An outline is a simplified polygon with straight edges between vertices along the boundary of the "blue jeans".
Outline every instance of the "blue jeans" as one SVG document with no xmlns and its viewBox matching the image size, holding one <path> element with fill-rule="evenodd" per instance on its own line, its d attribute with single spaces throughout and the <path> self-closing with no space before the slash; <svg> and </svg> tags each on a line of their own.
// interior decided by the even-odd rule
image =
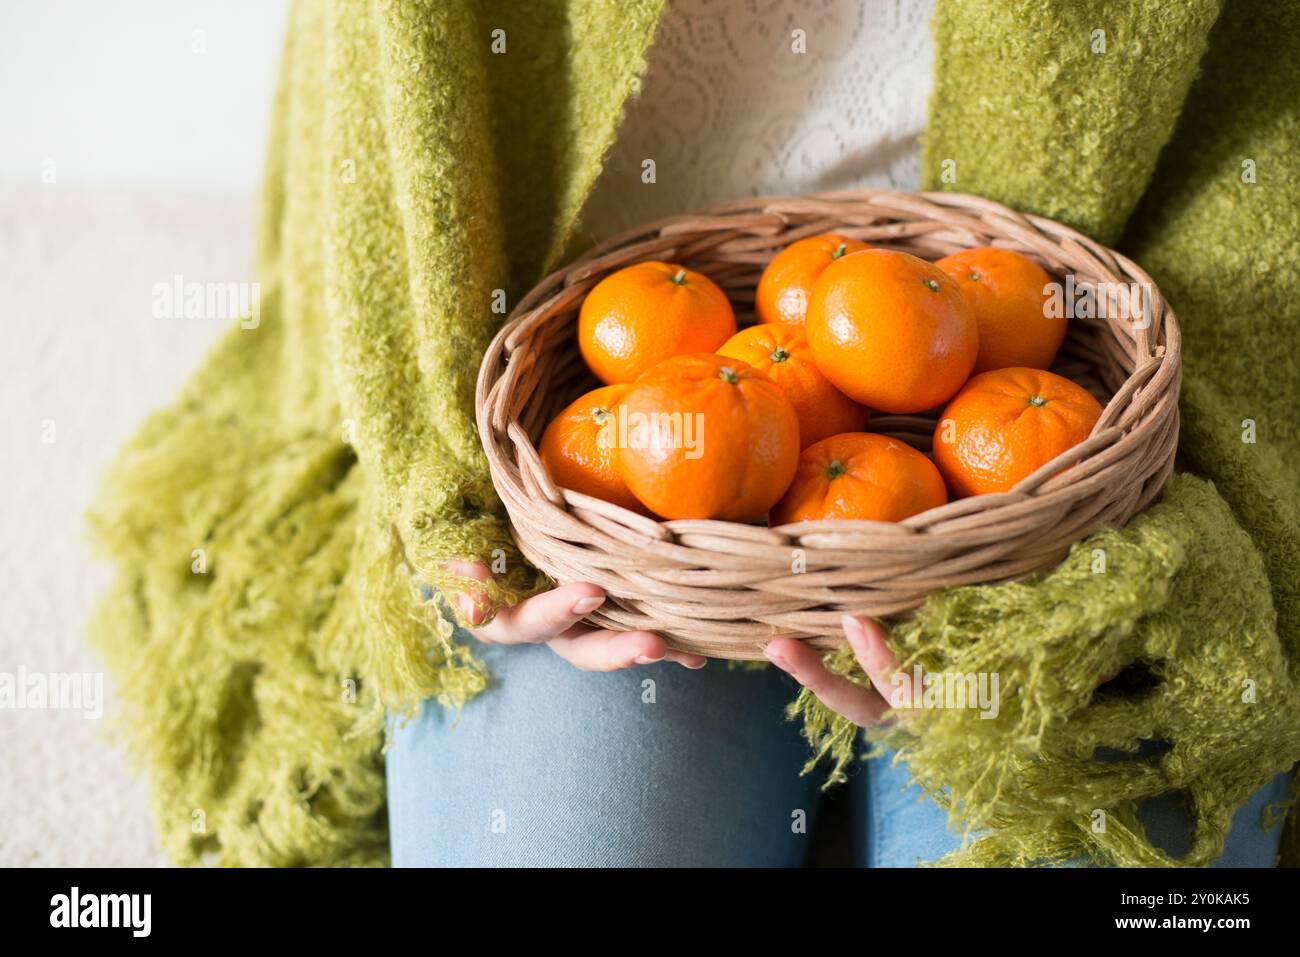
<svg viewBox="0 0 1300 957">
<path fill-rule="evenodd" d="M 730 668 L 716 660 L 697 673 L 673 664 L 650 665 L 610 674 L 581 673 L 541 646 L 479 646 L 495 684 L 456 715 L 429 703 L 417 718 L 396 728 L 387 761 L 393 863 L 397 866 L 798 866 L 804 859 L 819 804 L 819 775 L 798 776 L 809 752 L 796 724 L 785 720 L 783 710 L 797 690 L 790 678 L 772 667 L 759 673 Z M 868 867 L 909 866 L 936 859 L 961 843 L 946 827 L 946 814 L 909 783 L 905 768 L 879 759 L 858 765 L 848 784 L 856 861 Z M 1285 797 L 1286 775 L 1280 775 L 1238 812 L 1220 866 L 1269 866 L 1275 859 L 1281 828 L 1261 829 L 1260 809 Z M 1147 813 L 1148 833 L 1175 854 L 1182 826 L 1175 806 Z"/>
</svg>

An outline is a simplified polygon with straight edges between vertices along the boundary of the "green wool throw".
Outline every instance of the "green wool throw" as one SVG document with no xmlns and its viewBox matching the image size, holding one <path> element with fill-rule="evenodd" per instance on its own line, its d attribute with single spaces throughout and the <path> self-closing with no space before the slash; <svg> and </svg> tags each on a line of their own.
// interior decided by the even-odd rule
<svg viewBox="0 0 1300 957">
<path fill-rule="evenodd" d="M 969 191 L 1058 218 L 1126 251 L 1151 274 L 1181 319 L 1185 361 L 1180 461 L 1199 478 L 1178 476 L 1158 504 L 1121 531 L 1105 531 L 1076 546 L 1065 564 L 1028 584 L 959 589 L 932 596 L 915 618 L 894 629 L 895 646 L 910 670 L 999 675 L 1002 708 L 996 719 L 981 720 L 972 711 L 920 709 L 873 738 L 896 749 L 919 784 L 951 810 L 952 822 L 975 839 L 943 863 L 1017 865 L 1085 859 L 1127 865 L 1206 865 L 1219 854 L 1233 813 L 1254 791 L 1300 759 L 1300 435 L 1297 425 L 1300 261 L 1300 196 L 1293 157 L 1300 130 L 1300 8 L 1256 0 L 1232 4 L 1055 3 L 940 0 L 934 24 L 937 75 L 923 157 L 931 188 Z M 1192 828 L 1190 853 L 1177 862 L 1147 843 L 1134 811 L 1142 800 L 1168 791 L 1184 796 Z M 833 754 L 836 777 L 851 757 L 856 730 L 804 693 L 796 704 L 820 755 Z M 1300 863 L 1295 813 L 1282 849 L 1287 863 Z M 838 657 L 837 668 L 865 681 L 850 659 Z"/>
<path fill-rule="evenodd" d="M 293 9 L 275 110 L 259 238 L 260 324 L 231 330 L 170 408 L 149 419 L 112 468 L 90 520 L 97 542 L 120 571 L 93 625 L 92 641 L 117 680 L 123 734 L 148 775 L 163 846 L 177 862 L 246 865 L 386 864 L 388 857 L 383 754 L 386 716 L 430 698 L 454 708 L 487 687 L 490 677 L 454 635 L 434 596 L 464 584 L 443 569 L 447 559 L 475 557 L 499 570 L 489 600 L 509 603 L 546 585 L 514 552 L 472 421 L 477 362 L 507 307 L 574 248 L 575 224 L 642 70 L 664 0 L 549 0 L 505 5 L 461 0 L 298 0 Z M 1219 852 L 1231 814 L 1256 788 L 1300 759 L 1300 444 L 1296 423 L 1300 205 L 1293 178 L 1300 82 L 1300 23 L 1294 5 L 1240 4 L 939 0 L 935 18 L 935 87 L 924 157 L 927 181 L 1057 217 L 1127 251 L 1153 275 L 1183 322 L 1185 357 L 1181 473 L 1147 514 L 1077 545 L 1063 564 L 1029 582 L 940 592 L 892 635 L 906 667 L 999 675 L 1001 705 L 995 719 L 958 709 L 923 709 L 879 734 L 972 840 L 944 864 L 1039 864 L 1084 859 L 1123 864 L 1205 864 Z M 1190 855 L 1174 862 L 1147 843 L 1135 812 L 1144 797 L 1184 793 L 1194 825 Z M 854 756 L 859 732 L 805 694 L 792 706 L 836 779 Z M 861 682 L 856 665 L 840 653 L 832 664 Z M 1300 840 L 1293 814 L 1286 846 Z"/>
</svg>

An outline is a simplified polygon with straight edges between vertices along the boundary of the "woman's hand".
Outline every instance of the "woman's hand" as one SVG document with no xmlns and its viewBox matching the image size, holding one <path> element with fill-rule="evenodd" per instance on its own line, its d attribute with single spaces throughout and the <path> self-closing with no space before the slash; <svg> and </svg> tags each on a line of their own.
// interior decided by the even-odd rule
<svg viewBox="0 0 1300 957">
<path fill-rule="evenodd" d="M 670 650 L 661 636 L 649 631 L 610 631 L 579 625 L 578 621 L 602 605 L 606 596 L 601 588 L 591 583 L 577 583 L 562 586 L 527 599 L 514 607 L 500 610 L 488 624 L 479 627 L 485 596 L 481 594 L 461 594 L 457 599 L 459 609 L 471 626 L 469 632 L 482 642 L 505 644 L 544 643 L 559 656 L 581 670 L 606 672 L 669 660 L 694 670 L 705 666 L 707 659 L 702 656 Z M 491 576 L 490 570 L 481 564 L 466 562 L 450 562 L 447 567 L 453 573 L 479 581 L 488 581 Z"/>
<path fill-rule="evenodd" d="M 844 631 L 857 660 L 871 680 L 872 688 L 865 688 L 827 669 L 823 663 L 820 652 L 798 639 L 782 638 L 771 641 L 764 650 L 768 660 L 789 674 L 810 691 L 827 707 L 861 726 L 879 725 L 891 707 L 906 707 L 910 701 L 911 681 L 904 676 L 895 677 L 899 662 L 886 644 L 886 630 L 874 620 L 846 615 L 842 620 Z"/>
</svg>

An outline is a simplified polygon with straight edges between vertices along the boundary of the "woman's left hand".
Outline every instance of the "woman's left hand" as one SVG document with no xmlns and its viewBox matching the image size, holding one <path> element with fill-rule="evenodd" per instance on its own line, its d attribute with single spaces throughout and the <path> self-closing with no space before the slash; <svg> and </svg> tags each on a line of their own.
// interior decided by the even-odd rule
<svg viewBox="0 0 1300 957">
<path fill-rule="evenodd" d="M 905 707 L 910 701 L 910 678 L 896 677 L 898 662 L 886 643 L 887 631 L 873 619 L 845 615 L 842 621 L 844 631 L 857 660 L 871 680 L 872 687 L 862 687 L 826 668 L 819 651 L 800 640 L 792 638 L 775 639 L 766 646 L 765 654 L 769 661 L 789 674 L 810 691 L 827 707 L 863 727 L 881 723 L 890 707 Z"/>
</svg>

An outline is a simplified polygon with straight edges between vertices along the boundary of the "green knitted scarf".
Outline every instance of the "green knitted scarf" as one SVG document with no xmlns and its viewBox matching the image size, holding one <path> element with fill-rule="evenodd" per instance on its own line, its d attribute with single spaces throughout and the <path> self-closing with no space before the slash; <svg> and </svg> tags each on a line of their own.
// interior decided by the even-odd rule
<svg viewBox="0 0 1300 957">
<path fill-rule="evenodd" d="M 535 574 L 513 554 L 471 414 L 478 361 L 508 306 L 558 262 L 637 82 L 663 1 L 482 3 L 454 0 L 300 0 L 293 7 L 275 109 L 259 237 L 260 325 L 232 329 L 170 408 L 150 419 L 117 460 L 91 518 L 96 538 L 122 570 L 93 627 L 93 641 L 116 678 L 126 736 L 149 773 L 154 814 L 166 852 L 183 864 L 208 856 L 223 864 L 384 863 L 388 858 L 382 749 L 385 711 L 430 698 L 455 706 L 486 687 L 486 675 L 414 583 L 454 586 L 441 569 L 449 557 L 506 555 L 498 599 L 511 600 L 537 586 Z"/>
<path fill-rule="evenodd" d="M 1210 0 L 1180 5 L 1116 2 L 1054 3 L 953 0 L 939 3 L 934 23 L 936 81 L 924 151 L 925 177 L 933 188 L 973 192 L 1060 219 L 1129 253 L 1157 282 L 1183 323 L 1185 362 L 1180 459 L 1189 472 L 1170 482 L 1161 502 L 1122 531 L 1105 531 L 1079 544 L 1063 565 L 1029 584 L 959 589 L 936 595 L 893 635 L 904 663 L 938 673 L 998 673 L 1003 706 L 996 720 L 973 719 L 971 711 L 924 709 L 874 740 L 897 749 L 917 782 L 950 810 L 954 824 L 981 837 L 944 864 L 1030 864 L 1086 858 L 1131 865 L 1205 865 L 1219 855 L 1233 813 L 1259 786 L 1300 759 L 1300 435 L 1297 427 L 1300 260 L 1300 201 L 1293 151 L 1300 138 L 1300 8 L 1255 0 L 1226 5 Z M 1148 844 L 1134 813 L 1142 800 L 1168 791 L 1183 795 L 1192 825 L 1191 851 L 1178 862 Z M 834 777 L 851 757 L 855 731 L 806 694 L 796 703 L 819 753 L 835 756 Z M 1283 857 L 1300 863 L 1300 825 L 1292 813 Z M 838 668 L 862 678 L 842 655 Z"/>
<path fill-rule="evenodd" d="M 639 76 L 663 0 L 492 4 L 455 0 L 298 0 L 292 15 L 275 112 L 259 239 L 260 325 L 232 330 L 170 408 L 150 419 L 115 464 L 91 518 L 97 541 L 121 569 L 91 636 L 117 681 L 124 735 L 147 771 L 163 846 L 181 864 L 209 856 L 224 864 L 378 864 L 388 860 L 383 771 L 384 714 L 430 697 L 453 707 L 485 688 L 487 677 L 421 586 L 456 587 L 440 569 L 448 557 L 477 556 L 504 569 L 494 599 L 511 601 L 543 584 L 513 552 L 472 423 L 476 361 L 508 305 L 567 254 L 578 215 Z M 1197 827 L 1190 864 L 1214 857 L 1233 809 L 1268 779 L 1300 758 L 1299 438 L 1292 412 L 1300 398 L 1292 348 L 1300 329 L 1294 244 L 1300 223 L 1288 152 L 1297 139 L 1297 14 L 1262 2 L 1193 4 L 1175 13 L 1158 4 L 940 1 L 935 21 L 936 85 L 925 155 L 928 180 L 1058 217 L 1131 252 L 1159 281 L 1185 326 L 1183 474 L 1144 517 L 1080 544 L 1063 565 L 1034 582 L 940 593 L 894 635 L 901 655 L 932 670 L 998 671 L 1004 705 L 996 721 L 933 710 L 887 734 L 915 775 L 978 839 L 959 859 L 971 863 L 1040 862 L 1089 855 L 1118 863 L 1171 863 L 1146 843 L 1132 811 L 1145 796 L 1178 789 L 1190 797 Z M 810 738 L 841 765 L 851 757 L 856 731 L 801 696 Z M 1144 692 L 1096 691 L 1103 678 L 1133 664 L 1151 676 Z M 1096 748 L 1132 751 L 1144 740 L 1167 743 L 1158 758 L 1101 762 Z"/>
</svg>

